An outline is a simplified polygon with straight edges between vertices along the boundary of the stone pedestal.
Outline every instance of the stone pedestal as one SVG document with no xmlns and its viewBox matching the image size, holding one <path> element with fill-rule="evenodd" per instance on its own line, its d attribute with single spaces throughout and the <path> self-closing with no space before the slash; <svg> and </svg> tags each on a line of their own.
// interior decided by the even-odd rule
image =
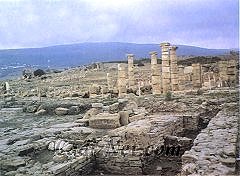
<svg viewBox="0 0 240 176">
<path fill-rule="evenodd" d="M 132 54 L 127 54 L 128 66 L 128 87 L 130 88 L 134 88 L 136 83 L 135 81 L 134 74 L 134 63 L 133 65 L 134 55 Z"/>
<path fill-rule="evenodd" d="M 192 84 L 194 89 L 198 89 L 202 87 L 202 72 L 201 65 L 198 63 L 194 64 L 192 64 Z"/>
<path fill-rule="evenodd" d="M 127 84 L 126 73 L 126 69 L 124 65 L 125 64 L 118 64 L 118 80 L 117 84 L 119 96 L 121 96 L 126 93 L 127 93 Z"/>
<path fill-rule="evenodd" d="M 171 79 L 170 68 L 170 64 L 169 49 L 170 43 L 161 43 L 162 53 L 162 87 L 163 93 L 166 93 L 171 90 Z"/>
<path fill-rule="evenodd" d="M 171 80 L 171 87 L 172 91 L 177 91 L 179 90 L 178 83 L 178 69 L 177 60 L 176 51 L 178 47 L 174 46 L 170 46 L 169 48 L 170 58 L 170 64 Z"/>
<path fill-rule="evenodd" d="M 157 52 L 154 51 L 149 53 L 151 58 L 151 68 L 152 82 L 151 80 L 152 84 L 152 92 L 154 95 L 157 94 L 161 94 L 161 77 L 160 68 L 158 64 L 157 63 Z"/>
</svg>

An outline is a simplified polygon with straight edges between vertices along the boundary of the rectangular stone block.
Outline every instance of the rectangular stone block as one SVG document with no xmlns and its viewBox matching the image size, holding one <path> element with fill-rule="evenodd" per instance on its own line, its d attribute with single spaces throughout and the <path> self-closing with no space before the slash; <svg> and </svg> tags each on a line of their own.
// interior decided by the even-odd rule
<svg viewBox="0 0 240 176">
<path fill-rule="evenodd" d="M 130 123 L 134 121 L 140 120 L 145 118 L 145 114 L 139 114 L 137 115 L 136 115 L 129 117 L 129 121 Z"/>
<path fill-rule="evenodd" d="M 170 67 L 162 67 L 162 71 L 163 73 L 170 72 Z"/>
<path fill-rule="evenodd" d="M 97 115 L 96 116 L 91 118 L 89 121 L 89 126 L 93 128 L 108 129 L 120 127 L 120 117 L 118 113 L 114 114 L 106 113 L 101 113 Z"/>
</svg>

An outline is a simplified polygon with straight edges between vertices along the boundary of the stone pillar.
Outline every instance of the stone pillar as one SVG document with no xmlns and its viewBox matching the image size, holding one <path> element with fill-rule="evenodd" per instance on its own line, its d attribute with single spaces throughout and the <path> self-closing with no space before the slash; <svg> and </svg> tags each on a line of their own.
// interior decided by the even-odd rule
<svg viewBox="0 0 240 176">
<path fill-rule="evenodd" d="M 119 96 L 123 95 L 123 94 L 127 93 L 127 84 L 126 73 L 126 69 L 124 65 L 122 64 L 118 64 L 118 80 L 117 84 Z"/>
<path fill-rule="evenodd" d="M 157 52 L 154 51 L 149 53 L 151 58 L 151 64 L 152 86 L 152 92 L 154 95 L 157 94 L 161 94 L 161 77 L 160 68 L 158 64 L 157 63 Z"/>
<path fill-rule="evenodd" d="M 238 80 L 237 75 L 237 71 L 236 67 L 237 63 L 236 60 L 229 60 L 228 62 L 227 73 L 228 79 L 228 83 L 229 85 L 227 86 L 235 87 L 237 84 L 237 78 Z"/>
<path fill-rule="evenodd" d="M 161 43 L 162 53 L 162 87 L 163 93 L 166 93 L 171 90 L 171 81 L 170 66 L 169 49 L 170 43 Z"/>
<path fill-rule="evenodd" d="M 218 64 L 219 69 L 219 73 L 220 83 L 221 87 L 223 87 L 227 86 L 227 82 L 228 78 L 227 71 L 228 62 L 226 61 L 219 61 Z"/>
<path fill-rule="evenodd" d="M 113 90 L 112 78 L 110 74 L 111 73 L 107 73 L 106 75 L 107 83 L 108 90 Z"/>
<path fill-rule="evenodd" d="M 8 82 L 5 82 L 5 88 L 6 94 L 9 94 L 10 92 L 10 86 Z"/>
<path fill-rule="evenodd" d="M 135 86 L 134 71 L 134 67 L 133 63 L 134 55 L 132 54 L 127 54 L 128 66 L 128 87 L 130 88 L 134 88 Z"/>
<path fill-rule="evenodd" d="M 171 87 L 172 91 L 177 91 L 179 90 L 178 85 L 178 69 L 177 60 L 176 51 L 178 47 L 174 46 L 170 46 L 169 50 L 170 56 L 170 64 L 171 80 Z"/>
<path fill-rule="evenodd" d="M 196 88 L 197 89 L 202 87 L 202 72 L 201 65 L 198 63 L 194 64 L 192 64 L 192 82 L 193 88 Z"/>
<path fill-rule="evenodd" d="M 178 87 L 180 91 L 184 91 L 185 89 L 185 77 L 184 70 L 184 66 L 180 65 L 179 67 L 178 65 Z"/>
</svg>

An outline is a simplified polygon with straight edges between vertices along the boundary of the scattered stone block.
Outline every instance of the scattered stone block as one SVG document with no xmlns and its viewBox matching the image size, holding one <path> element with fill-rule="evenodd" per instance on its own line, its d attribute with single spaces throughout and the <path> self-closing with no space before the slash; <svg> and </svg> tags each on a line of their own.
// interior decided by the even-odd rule
<svg viewBox="0 0 240 176">
<path fill-rule="evenodd" d="M 101 113 L 97 115 L 96 116 L 91 118 L 90 120 L 89 118 L 89 126 L 93 128 L 108 129 L 120 127 L 120 117 L 118 113 L 114 114 L 106 113 Z"/>
<path fill-rule="evenodd" d="M 103 108 L 103 104 L 101 103 L 92 103 L 92 108 L 101 108 L 99 109 Z"/>
<path fill-rule="evenodd" d="M 120 118 L 120 124 L 123 125 L 123 126 L 128 124 L 129 122 L 129 112 L 127 111 L 121 111 L 119 112 Z"/>
<path fill-rule="evenodd" d="M 69 109 L 60 107 L 55 109 L 55 114 L 60 116 L 65 115 L 67 115 L 69 111 Z"/>
<path fill-rule="evenodd" d="M 68 114 L 71 115 L 75 115 L 79 114 L 79 110 L 80 111 L 78 106 L 71 106 L 69 109 L 69 110 Z"/>
<path fill-rule="evenodd" d="M 89 119 L 94 116 L 102 112 L 103 112 L 103 110 L 98 108 L 92 108 L 86 112 L 83 118 L 84 119 Z"/>
<path fill-rule="evenodd" d="M 42 109 L 40 110 L 36 112 L 35 111 L 35 115 L 39 115 L 39 116 L 47 114 L 47 111 L 44 109 Z"/>
<path fill-rule="evenodd" d="M 130 123 L 136 121 L 140 120 L 145 118 L 145 114 L 137 114 L 139 115 L 134 115 L 130 117 L 129 116 L 129 121 Z"/>
<path fill-rule="evenodd" d="M 1 169 L 8 171 L 12 171 L 16 170 L 20 167 L 22 167 L 26 165 L 26 163 L 24 159 L 20 157 L 14 157 L 16 158 L 12 158 L 8 160 L 2 162 L 1 167 Z"/>
</svg>

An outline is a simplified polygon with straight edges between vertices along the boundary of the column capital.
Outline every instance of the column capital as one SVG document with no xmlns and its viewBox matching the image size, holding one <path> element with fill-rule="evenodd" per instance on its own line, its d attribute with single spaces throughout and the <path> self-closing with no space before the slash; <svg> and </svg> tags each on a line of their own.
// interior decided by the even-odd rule
<svg viewBox="0 0 240 176">
<path fill-rule="evenodd" d="M 179 48 L 176 46 L 169 46 L 169 49 L 175 51 Z"/>
<path fill-rule="evenodd" d="M 170 43 L 166 42 L 164 42 L 159 45 L 162 47 L 166 47 L 170 46 Z"/>
<path fill-rule="evenodd" d="M 157 55 L 157 52 L 156 51 L 152 51 L 148 53 L 151 55 Z"/>
<path fill-rule="evenodd" d="M 126 54 L 127 57 L 134 57 L 134 54 Z"/>
</svg>

